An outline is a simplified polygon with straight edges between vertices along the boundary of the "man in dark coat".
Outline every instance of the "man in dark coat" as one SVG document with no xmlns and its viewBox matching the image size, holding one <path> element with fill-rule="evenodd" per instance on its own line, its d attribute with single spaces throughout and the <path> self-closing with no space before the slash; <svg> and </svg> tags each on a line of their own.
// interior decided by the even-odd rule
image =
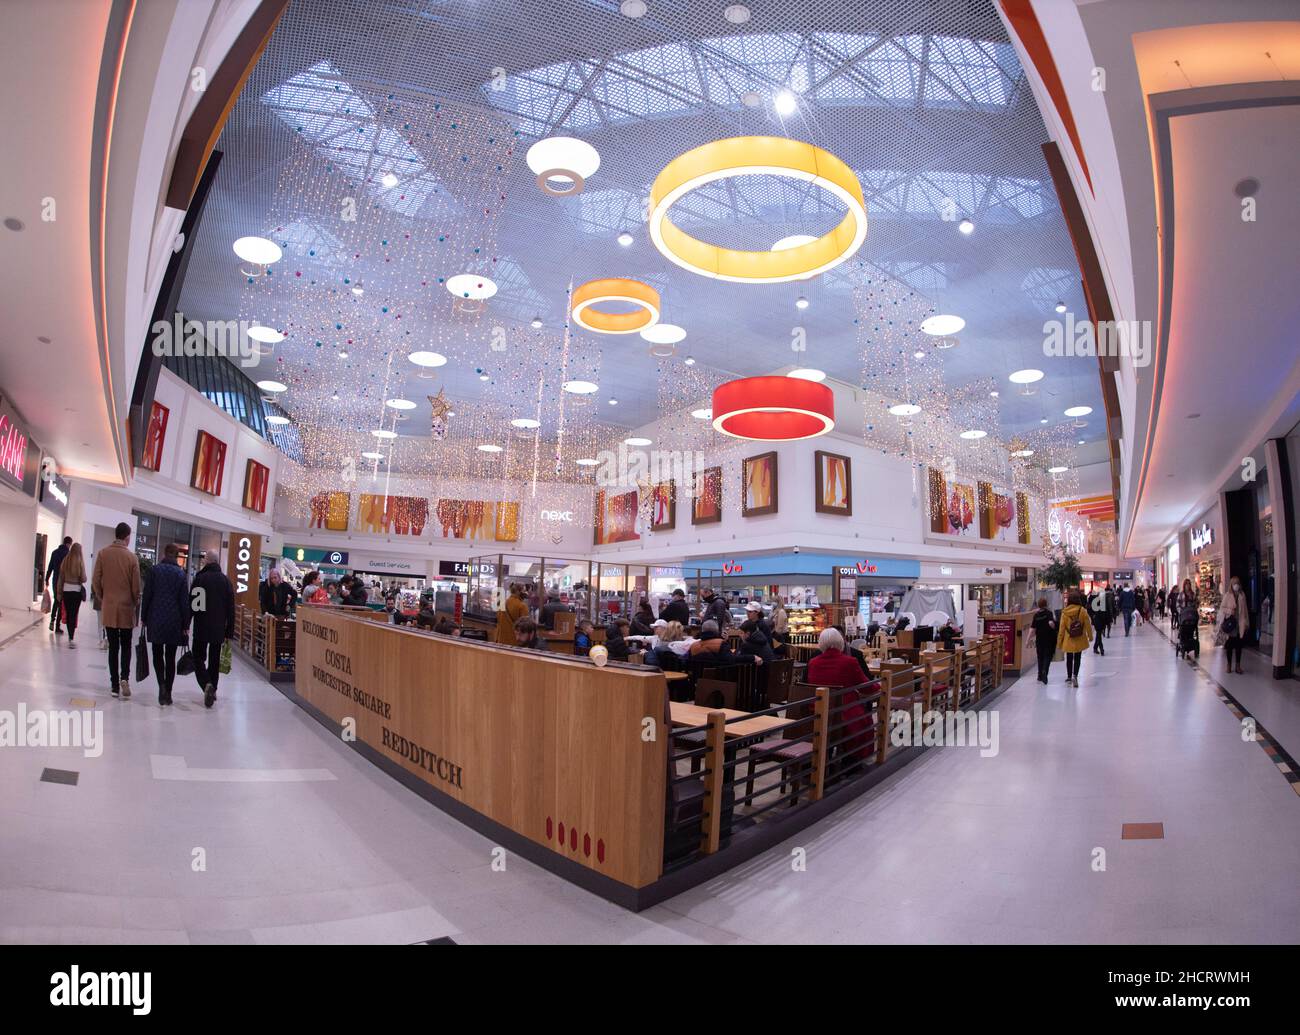
<svg viewBox="0 0 1300 1035">
<path fill-rule="evenodd" d="M 175 675 L 177 649 L 187 640 L 191 614 L 188 580 L 186 573 L 178 564 L 179 548 L 174 542 L 165 546 L 163 559 L 151 568 L 144 587 L 141 614 L 147 640 L 151 645 L 156 678 L 159 684 L 159 706 L 172 705 L 172 691 Z"/>
<path fill-rule="evenodd" d="M 45 575 L 45 582 L 51 585 L 52 595 L 52 607 L 49 628 L 58 634 L 62 632 L 60 615 L 61 583 L 58 574 L 62 563 L 69 552 L 73 541 L 71 536 L 64 538 L 61 546 L 55 549 L 50 556 Z"/>
<path fill-rule="evenodd" d="M 195 661 L 195 676 L 204 694 L 205 707 L 211 708 L 216 698 L 223 644 L 234 635 L 234 594 L 232 585 L 221 569 L 218 551 L 208 551 L 204 557 L 205 564 L 193 580 L 190 597 L 193 616 L 193 640 L 192 651 Z"/>
<path fill-rule="evenodd" d="M 716 622 L 720 633 L 724 631 L 732 622 L 731 613 L 724 600 L 720 597 L 710 588 L 703 591 L 704 609 L 701 616 L 701 623 L 711 620 Z"/>
<path fill-rule="evenodd" d="M 259 602 L 262 613 L 285 617 L 289 615 L 291 604 L 297 600 L 298 593 L 291 585 L 284 581 L 279 569 L 274 567 L 269 570 L 267 578 L 259 587 Z"/>
<path fill-rule="evenodd" d="M 683 589 L 673 589 L 671 600 L 661 608 L 659 618 L 669 622 L 677 621 L 685 628 L 690 625 L 690 614 Z"/>
</svg>

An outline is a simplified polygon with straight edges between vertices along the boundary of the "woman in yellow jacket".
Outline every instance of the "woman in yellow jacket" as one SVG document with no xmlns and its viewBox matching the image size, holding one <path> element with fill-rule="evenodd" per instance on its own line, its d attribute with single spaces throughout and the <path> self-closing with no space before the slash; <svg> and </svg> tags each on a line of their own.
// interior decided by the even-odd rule
<svg viewBox="0 0 1300 1035">
<path fill-rule="evenodd" d="M 1061 614 L 1058 628 L 1057 647 L 1065 653 L 1067 668 L 1067 685 L 1078 687 L 1078 678 L 1082 652 L 1088 648 L 1092 638 L 1092 624 L 1081 591 L 1076 588 L 1069 591 L 1066 605 Z"/>
</svg>

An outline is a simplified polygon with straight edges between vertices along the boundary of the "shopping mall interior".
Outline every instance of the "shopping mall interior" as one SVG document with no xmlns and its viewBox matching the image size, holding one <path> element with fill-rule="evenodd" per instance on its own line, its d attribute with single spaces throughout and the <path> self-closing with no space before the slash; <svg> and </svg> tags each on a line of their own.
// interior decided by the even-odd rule
<svg viewBox="0 0 1300 1035">
<path fill-rule="evenodd" d="M 1300 290 L 1300 4 L 1286 0 L 6 0 L 0 3 L 0 300 L 0 943 L 40 946 L 495 944 L 1264 945 L 1300 938 L 1300 588 Z"/>
</svg>

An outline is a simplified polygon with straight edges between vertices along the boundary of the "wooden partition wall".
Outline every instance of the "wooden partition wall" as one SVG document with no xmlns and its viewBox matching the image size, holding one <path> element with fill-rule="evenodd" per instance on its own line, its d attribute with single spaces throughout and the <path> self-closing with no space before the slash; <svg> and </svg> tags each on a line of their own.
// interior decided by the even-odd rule
<svg viewBox="0 0 1300 1035">
<path fill-rule="evenodd" d="M 432 789 L 519 836 L 628 889 L 640 889 L 659 879 L 663 869 L 665 787 L 667 772 L 666 683 L 660 670 L 617 666 L 598 668 L 588 661 L 429 634 L 371 622 L 329 608 L 301 607 L 298 612 L 296 694 L 345 731 L 353 719 L 357 740 Z M 529 853 L 545 865 L 548 856 Z"/>
</svg>

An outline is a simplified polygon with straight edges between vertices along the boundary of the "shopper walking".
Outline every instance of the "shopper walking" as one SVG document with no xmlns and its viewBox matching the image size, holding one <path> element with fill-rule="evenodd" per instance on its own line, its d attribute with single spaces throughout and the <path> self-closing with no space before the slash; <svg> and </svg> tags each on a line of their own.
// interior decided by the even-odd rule
<svg viewBox="0 0 1300 1035">
<path fill-rule="evenodd" d="M 1108 620 L 1106 592 L 1102 586 L 1094 589 L 1088 600 L 1088 606 L 1094 628 L 1093 649 L 1094 653 L 1105 656 L 1104 633 Z"/>
<path fill-rule="evenodd" d="M 234 593 L 230 581 L 220 568 L 218 551 L 208 551 L 204 557 L 205 564 L 193 580 L 189 596 L 193 618 L 193 632 L 192 651 L 195 661 L 195 676 L 204 695 L 205 708 L 211 708 L 216 699 L 220 673 L 220 664 L 224 643 L 234 636 Z"/>
<path fill-rule="evenodd" d="M 1157 592 L 1156 597 L 1156 611 L 1159 618 L 1164 618 L 1165 614 L 1166 601 L 1167 595 L 1166 590 L 1162 585 Z"/>
<path fill-rule="evenodd" d="M 1047 598 L 1040 598 L 1037 603 L 1037 609 L 1030 624 L 1034 630 L 1038 664 L 1038 681 L 1045 684 L 1049 682 L 1049 670 L 1057 645 L 1057 624 L 1054 614 L 1049 608 Z"/>
<path fill-rule="evenodd" d="M 159 693 L 159 707 L 171 705 L 175 674 L 177 649 L 187 641 L 191 616 L 188 577 L 178 563 L 179 549 L 176 543 L 168 543 L 164 549 L 163 559 L 151 567 L 143 592 L 142 617 L 146 638 L 152 649 L 152 656 Z"/>
<path fill-rule="evenodd" d="M 1092 624 L 1081 591 L 1077 588 L 1069 591 L 1066 605 L 1061 614 L 1057 636 L 1057 647 L 1065 653 L 1067 668 L 1067 685 L 1079 686 L 1078 679 L 1081 663 L 1081 654 L 1087 647 L 1092 637 Z"/>
<path fill-rule="evenodd" d="M 1133 622 L 1133 614 L 1136 607 L 1136 599 L 1133 589 L 1126 585 L 1120 590 L 1118 598 L 1118 605 L 1124 619 L 1125 636 L 1129 637 Z"/>
<path fill-rule="evenodd" d="M 98 552 L 95 557 L 92 579 L 92 590 L 101 602 L 101 615 L 108 639 L 108 657 L 112 696 L 130 697 L 130 673 L 133 630 L 138 620 L 142 593 L 139 561 L 128 545 L 132 527 L 124 521 L 115 526 L 115 541 Z"/>
<path fill-rule="evenodd" d="M 77 629 L 79 611 L 86 598 L 86 589 L 87 575 L 81 543 L 72 543 L 55 576 L 55 582 L 59 589 L 67 630 L 69 648 L 76 648 L 75 635 Z"/>
<path fill-rule="evenodd" d="M 1219 608 L 1220 622 L 1220 630 L 1217 638 L 1226 649 L 1227 671 L 1243 674 L 1241 663 L 1243 644 L 1250 626 L 1250 617 L 1246 597 L 1239 577 L 1234 575 L 1231 579 L 1228 591 L 1224 595 Z M 1233 666 L 1234 655 L 1236 660 L 1235 670 Z"/>
<path fill-rule="evenodd" d="M 60 605 L 61 595 L 59 573 L 60 567 L 67 556 L 73 543 L 72 537 L 65 536 L 60 546 L 53 551 L 48 562 L 45 577 L 45 583 L 49 585 L 52 596 L 52 604 L 49 628 L 57 634 L 62 633 L 62 618 L 60 612 Z"/>
</svg>

